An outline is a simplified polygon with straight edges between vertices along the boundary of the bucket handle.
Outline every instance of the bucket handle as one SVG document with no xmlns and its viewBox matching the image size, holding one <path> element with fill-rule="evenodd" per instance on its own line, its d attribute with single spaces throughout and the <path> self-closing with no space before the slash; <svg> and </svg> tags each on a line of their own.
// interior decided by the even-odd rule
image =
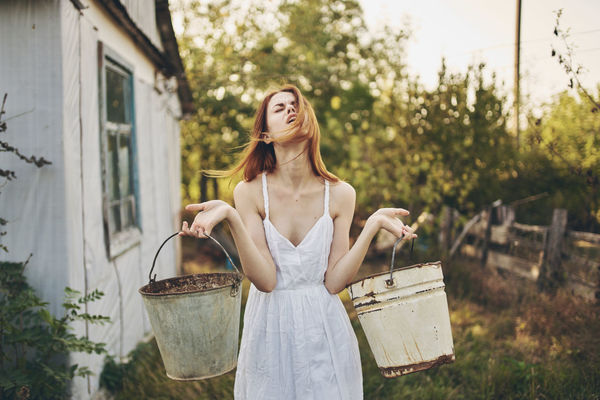
<svg viewBox="0 0 600 400">
<path fill-rule="evenodd" d="M 402 237 L 398 238 L 394 244 L 393 249 L 390 268 L 390 277 L 385 282 L 387 287 L 392 287 L 394 284 L 393 276 L 392 274 L 394 265 L 396 249 L 397 245 L 403 240 L 404 236 L 404 234 Z M 409 255 L 409 259 L 413 258 L 412 257 L 414 245 L 414 239 L 415 241 L 414 237 L 411 242 L 411 246 Z"/>
<path fill-rule="evenodd" d="M 155 267 L 155 264 L 159 253 L 164 245 L 172 238 L 179 235 L 180 232 L 176 232 L 168 237 L 161 245 L 157 251 L 154 258 L 151 269 L 148 276 L 150 284 L 156 281 L 156 273 L 152 278 L 152 273 Z M 221 248 L 232 265 L 238 274 L 241 274 L 237 267 L 224 247 L 214 238 L 208 234 L 204 233 L 204 235 L 212 240 Z"/>
</svg>

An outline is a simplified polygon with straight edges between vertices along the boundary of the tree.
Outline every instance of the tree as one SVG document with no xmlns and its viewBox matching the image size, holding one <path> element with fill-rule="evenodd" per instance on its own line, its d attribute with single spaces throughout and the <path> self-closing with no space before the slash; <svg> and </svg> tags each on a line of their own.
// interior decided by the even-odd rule
<svg viewBox="0 0 600 400">
<path fill-rule="evenodd" d="M 184 31 L 179 39 L 199 112 L 183 125 L 183 201 L 195 200 L 206 191 L 198 181 L 197 170 L 230 167 L 236 158 L 233 150 L 247 141 L 254 110 L 268 87 L 286 82 L 296 84 L 313 103 L 322 131 L 322 155 L 330 170 L 353 185 L 357 191 L 357 219 L 363 219 L 380 206 L 402 205 L 417 213 L 424 209 L 435 212 L 446 202 L 466 212 L 470 212 L 495 199 L 504 182 L 513 176 L 513 150 L 505 127 L 506 113 L 505 102 L 494 82 L 485 84 L 482 77 L 483 66 L 469 69 L 468 73 L 450 75 L 442 67 L 438 89 L 426 91 L 406 71 L 403 46 L 409 37 L 409 30 L 385 27 L 377 34 L 368 32 L 359 3 L 354 0 L 305 0 L 279 3 L 239 2 L 220 0 L 208 3 L 191 1 L 185 3 Z"/>
</svg>

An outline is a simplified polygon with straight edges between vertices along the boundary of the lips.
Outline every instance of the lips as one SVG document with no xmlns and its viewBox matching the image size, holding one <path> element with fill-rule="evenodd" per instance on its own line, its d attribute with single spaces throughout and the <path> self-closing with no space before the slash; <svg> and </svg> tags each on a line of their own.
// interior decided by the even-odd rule
<svg viewBox="0 0 600 400">
<path fill-rule="evenodd" d="M 297 114 L 295 113 L 290 114 L 287 118 L 286 123 L 288 124 L 296 120 Z"/>
</svg>

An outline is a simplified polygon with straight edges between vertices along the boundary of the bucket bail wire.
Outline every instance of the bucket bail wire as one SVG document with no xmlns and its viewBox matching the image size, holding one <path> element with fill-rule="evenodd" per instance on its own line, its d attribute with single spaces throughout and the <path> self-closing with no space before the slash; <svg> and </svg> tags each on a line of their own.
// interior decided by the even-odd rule
<svg viewBox="0 0 600 400">
<path fill-rule="evenodd" d="M 404 239 L 404 236 L 399 238 L 394 242 L 393 249 L 390 267 L 390 277 L 389 279 L 384 282 L 386 282 L 386 286 L 391 287 L 394 285 L 393 274 L 393 270 L 394 264 L 397 245 Z M 415 239 L 413 238 L 411 242 L 411 246 L 409 256 L 409 260 L 412 260 L 414 244 Z"/>
<path fill-rule="evenodd" d="M 154 269 L 157 258 L 160 252 L 163 247 L 168 241 L 174 237 L 179 235 L 180 232 L 178 231 L 169 236 L 160 246 L 157 251 L 153 260 L 152 266 L 148 275 L 149 284 L 156 282 L 156 273 L 152 278 L 152 273 Z M 235 264 L 231 258 L 229 254 L 221 243 L 211 236 L 205 233 L 204 232 L 204 236 L 211 239 L 213 241 L 222 249 L 229 261 L 232 265 L 238 274 L 242 275 Z"/>
</svg>

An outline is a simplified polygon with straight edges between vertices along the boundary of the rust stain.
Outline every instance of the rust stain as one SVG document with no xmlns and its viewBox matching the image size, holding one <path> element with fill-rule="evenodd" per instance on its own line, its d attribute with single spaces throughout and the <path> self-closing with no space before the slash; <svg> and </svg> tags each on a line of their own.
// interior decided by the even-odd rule
<svg viewBox="0 0 600 400">
<path fill-rule="evenodd" d="M 410 353 L 407 348 L 405 343 L 403 343 L 403 346 L 408 359 L 412 362 L 413 360 Z"/>
<path fill-rule="evenodd" d="M 390 362 L 391 362 L 391 359 L 388 354 L 385 348 L 386 347 L 382 347 L 383 352 L 387 361 Z"/>
<path fill-rule="evenodd" d="M 423 290 L 417 291 L 416 290 L 415 294 L 419 294 L 431 291 L 438 289 L 440 288 L 438 287 L 434 287 L 432 288 L 428 288 Z M 443 289 L 446 286 L 442 286 Z"/>
<path fill-rule="evenodd" d="M 355 305 L 355 308 L 359 308 L 361 307 L 379 303 L 381 302 L 373 298 L 373 300 L 363 303 L 359 303 Z"/>
<path fill-rule="evenodd" d="M 381 367 L 379 368 L 382 375 L 387 378 L 391 378 L 404 375 L 411 373 L 429 369 L 435 367 L 445 364 L 451 363 L 455 361 L 455 357 L 453 353 L 449 355 L 443 355 L 434 360 L 403 366 L 389 367 Z"/>
<path fill-rule="evenodd" d="M 415 347 L 417 350 L 419 354 L 421 359 L 423 359 L 424 358 L 421 352 L 417 343 L 417 342 L 413 336 L 413 340 Z"/>
</svg>

